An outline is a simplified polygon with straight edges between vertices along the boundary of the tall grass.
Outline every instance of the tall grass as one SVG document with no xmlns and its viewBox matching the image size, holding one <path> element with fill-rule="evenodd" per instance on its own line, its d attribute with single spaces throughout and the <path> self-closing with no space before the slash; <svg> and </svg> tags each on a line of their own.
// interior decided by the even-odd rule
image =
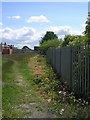
<svg viewBox="0 0 90 120">
<path fill-rule="evenodd" d="M 3 117 L 7 117 L 5 118 L 10 117 L 10 118 L 17 117 L 15 118 L 19 117 L 23 117 L 26 113 L 23 109 L 22 111 L 21 108 L 17 108 L 19 109 L 15 108 L 20 105 L 20 104 L 25 102 L 25 96 L 26 92 L 25 94 L 26 91 L 23 90 L 26 90 L 22 87 L 20 87 L 16 84 L 15 80 L 17 79 L 18 74 L 24 75 L 22 74 L 24 73 L 25 75 L 25 68 L 26 70 L 28 65 L 27 62 L 28 64 L 28 59 L 29 59 L 31 55 L 28 54 L 24 55 L 26 54 L 22 55 L 24 54 L 19 55 L 21 54 L 17 54 L 15 55 L 4 55 L 2 59 L 2 84 L 3 82 L 2 86 L 3 84 L 2 89 L 2 109 Z"/>
</svg>

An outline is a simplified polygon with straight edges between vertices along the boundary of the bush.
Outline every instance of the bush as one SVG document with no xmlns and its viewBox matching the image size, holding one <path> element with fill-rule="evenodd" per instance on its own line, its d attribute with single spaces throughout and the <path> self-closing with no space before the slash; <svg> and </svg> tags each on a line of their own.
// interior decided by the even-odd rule
<svg viewBox="0 0 90 120">
<path fill-rule="evenodd" d="M 88 41 L 88 40 L 87 36 L 75 35 L 66 35 L 63 42 L 62 41 L 61 47 L 70 46 L 71 45 L 75 45 L 82 44 Z"/>
<path fill-rule="evenodd" d="M 50 40 L 46 41 L 42 44 L 40 46 L 40 51 L 42 54 L 46 54 L 47 50 L 50 48 L 57 48 L 59 44 L 59 40 L 57 39 L 53 39 L 55 40 Z"/>
</svg>

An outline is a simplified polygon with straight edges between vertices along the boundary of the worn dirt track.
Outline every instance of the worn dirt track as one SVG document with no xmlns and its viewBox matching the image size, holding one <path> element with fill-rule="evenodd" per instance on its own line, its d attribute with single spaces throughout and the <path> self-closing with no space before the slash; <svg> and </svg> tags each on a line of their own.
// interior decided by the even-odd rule
<svg viewBox="0 0 90 120">
<path fill-rule="evenodd" d="M 18 63 L 15 61 L 14 60 L 14 64 L 13 68 L 15 69 L 16 78 L 14 80 L 14 84 L 15 84 L 19 87 L 23 88 L 24 92 L 24 94 L 22 94 L 24 99 L 20 103 L 18 106 L 14 106 L 14 108 L 12 105 L 12 110 L 21 110 L 25 111 L 24 119 L 25 118 L 55 118 L 56 116 L 49 111 L 48 108 L 48 101 L 43 99 L 41 96 L 39 96 L 38 92 L 34 90 L 34 87 L 32 87 L 32 84 L 28 84 L 25 79 L 23 75 L 21 73 L 18 67 Z M 40 64 L 39 65 L 37 61 L 38 55 L 35 56 L 30 58 L 29 65 L 29 66 L 32 71 L 34 76 L 35 74 L 36 78 L 38 76 L 43 76 L 45 74 L 43 70 L 41 65 Z"/>
</svg>

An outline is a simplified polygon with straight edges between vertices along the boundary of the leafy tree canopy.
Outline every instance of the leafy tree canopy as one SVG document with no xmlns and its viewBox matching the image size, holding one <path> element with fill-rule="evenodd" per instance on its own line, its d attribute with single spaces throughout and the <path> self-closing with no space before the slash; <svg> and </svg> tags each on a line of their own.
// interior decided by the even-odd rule
<svg viewBox="0 0 90 120">
<path fill-rule="evenodd" d="M 55 34 L 53 33 L 55 32 L 49 31 L 48 30 L 40 42 L 40 44 L 44 43 L 44 42 L 49 40 L 58 39 L 57 35 Z"/>
<path fill-rule="evenodd" d="M 66 35 L 63 42 L 62 43 L 61 47 L 73 45 L 80 44 L 82 44 L 88 41 L 88 40 L 87 36 L 75 35 Z"/>
<path fill-rule="evenodd" d="M 86 27 L 84 32 L 86 36 L 87 34 L 89 44 L 90 42 L 90 19 L 89 16 L 86 22 Z"/>
<path fill-rule="evenodd" d="M 57 48 L 59 44 L 60 41 L 57 39 L 52 39 L 54 40 L 49 40 L 44 42 L 44 43 L 40 45 L 40 49 L 41 53 L 46 54 L 47 50 L 50 48 Z"/>
</svg>

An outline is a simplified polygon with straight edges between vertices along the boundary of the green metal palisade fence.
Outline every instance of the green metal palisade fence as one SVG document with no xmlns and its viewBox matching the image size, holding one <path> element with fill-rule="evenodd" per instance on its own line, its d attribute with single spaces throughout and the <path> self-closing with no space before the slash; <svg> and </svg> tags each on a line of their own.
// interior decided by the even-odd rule
<svg viewBox="0 0 90 120">
<path fill-rule="evenodd" d="M 90 44 L 88 43 L 84 43 L 86 44 L 72 46 L 60 48 L 54 49 L 56 48 L 50 49 L 47 51 L 47 57 L 50 59 L 51 63 L 51 64 L 56 72 L 57 72 L 58 75 L 64 77 L 64 78 L 67 82 L 69 87 L 70 87 L 70 89 L 75 91 L 76 94 L 82 94 L 80 95 L 90 96 Z"/>
</svg>

